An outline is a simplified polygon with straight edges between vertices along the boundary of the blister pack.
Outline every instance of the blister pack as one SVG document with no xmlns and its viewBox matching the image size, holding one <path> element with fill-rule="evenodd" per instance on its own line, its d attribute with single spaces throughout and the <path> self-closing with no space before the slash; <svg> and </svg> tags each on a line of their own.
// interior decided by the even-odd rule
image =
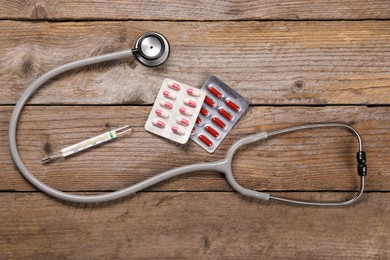
<svg viewBox="0 0 390 260">
<path fill-rule="evenodd" d="M 201 146 L 203 148 L 210 153 L 214 152 L 239 119 L 245 112 L 249 106 L 249 101 L 240 95 L 223 82 L 213 75 L 207 80 L 202 89 L 206 94 L 203 105 L 201 109 L 194 128 L 192 129 L 191 139 Z"/>
<path fill-rule="evenodd" d="M 191 133 L 205 97 L 205 93 L 201 90 L 176 81 L 171 79 L 166 78 L 164 80 L 145 125 L 145 129 L 150 132 L 161 136 L 176 142 L 183 144 L 187 142 Z"/>
</svg>

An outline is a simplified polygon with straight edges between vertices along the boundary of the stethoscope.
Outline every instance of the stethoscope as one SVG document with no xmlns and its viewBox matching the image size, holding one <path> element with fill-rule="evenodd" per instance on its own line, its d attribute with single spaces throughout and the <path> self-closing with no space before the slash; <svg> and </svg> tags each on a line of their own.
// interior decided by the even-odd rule
<svg viewBox="0 0 390 260">
<path fill-rule="evenodd" d="M 16 130 L 19 118 L 24 106 L 28 100 L 33 94 L 41 86 L 50 79 L 64 72 L 88 65 L 125 58 L 134 56 L 143 64 L 151 67 L 160 65 L 166 61 L 169 55 L 170 47 L 166 38 L 160 34 L 155 32 L 149 32 L 142 35 L 137 41 L 133 49 L 111 53 L 76 61 L 65 64 L 51 70 L 43 75 L 31 84 L 21 96 L 14 108 L 10 122 L 9 129 L 9 144 L 12 157 L 21 174 L 32 184 L 37 188 L 47 194 L 59 199 L 79 203 L 91 203 L 104 202 L 118 199 L 129 195 L 147 188 L 155 184 L 176 176 L 191 172 L 207 170 L 213 170 L 224 174 L 228 182 L 233 189 L 241 194 L 246 196 L 264 200 L 276 200 L 289 203 L 319 206 L 339 206 L 351 204 L 360 198 L 364 190 L 364 177 L 367 173 L 366 158 L 361 137 L 357 130 L 350 126 L 342 123 L 323 123 L 303 125 L 270 132 L 262 132 L 244 137 L 232 145 L 226 154 L 225 158 L 214 162 L 198 163 L 184 166 L 167 171 L 123 189 L 110 193 L 99 195 L 90 195 L 86 196 L 62 192 L 51 187 L 42 182 L 38 179 L 27 169 L 20 156 L 16 140 Z M 357 153 L 358 173 L 360 177 L 360 188 L 358 193 L 351 199 L 346 201 L 330 202 L 301 201 L 278 197 L 262 192 L 245 188 L 238 184 L 234 177 L 232 170 L 232 161 L 234 155 L 240 147 L 281 134 L 307 129 L 324 127 L 340 127 L 345 128 L 354 134 L 357 138 L 359 149 Z"/>
</svg>

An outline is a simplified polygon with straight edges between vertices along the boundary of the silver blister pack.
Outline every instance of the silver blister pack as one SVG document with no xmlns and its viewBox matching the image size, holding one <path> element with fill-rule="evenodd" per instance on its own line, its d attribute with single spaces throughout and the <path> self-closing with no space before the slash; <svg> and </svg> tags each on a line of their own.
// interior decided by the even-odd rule
<svg viewBox="0 0 390 260">
<path fill-rule="evenodd" d="M 245 112 L 249 106 L 249 101 L 247 100 L 215 76 L 211 76 L 202 87 L 202 89 L 206 95 L 202 106 L 194 127 L 191 134 L 191 139 L 203 148 L 210 153 L 214 152 L 229 132 Z"/>
</svg>

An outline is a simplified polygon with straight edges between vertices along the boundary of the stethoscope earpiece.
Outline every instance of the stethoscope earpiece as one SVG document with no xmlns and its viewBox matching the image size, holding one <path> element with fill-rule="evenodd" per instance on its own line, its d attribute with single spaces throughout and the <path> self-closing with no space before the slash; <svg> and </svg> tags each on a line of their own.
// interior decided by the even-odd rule
<svg viewBox="0 0 390 260">
<path fill-rule="evenodd" d="M 138 39 L 133 50 L 133 53 L 139 61 L 143 64 L 147 66 L 151 66 L 152 67 L 160 65 L 166 61 L 169 55 L 170 49 L 169 44 L 166 38 L 162 35 L 158 33 L 154 32 L 147 32 L 138 38 Z"/>
</svg>

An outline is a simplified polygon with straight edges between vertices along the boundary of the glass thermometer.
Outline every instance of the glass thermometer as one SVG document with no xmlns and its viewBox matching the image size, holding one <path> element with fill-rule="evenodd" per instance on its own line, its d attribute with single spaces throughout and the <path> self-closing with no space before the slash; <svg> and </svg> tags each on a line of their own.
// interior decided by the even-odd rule
<svg viewBox="0 0 390 260">
<path fill-rule="evenodd" d="M 57 153 L 43 158 L 41 163 L 45 163 L 50 161 L 50 160 L 62 157 L 66 157 L 79 152 L 85 150 L 89 148 L 114 139 L 123 134 L 129 132 L 129 134 L 132 130 L 129 125 L 126 125 L 126 126 L 107 132 L 91 138 L 70 146 L 66 147 L 62 149 Z"/>
</svg>

